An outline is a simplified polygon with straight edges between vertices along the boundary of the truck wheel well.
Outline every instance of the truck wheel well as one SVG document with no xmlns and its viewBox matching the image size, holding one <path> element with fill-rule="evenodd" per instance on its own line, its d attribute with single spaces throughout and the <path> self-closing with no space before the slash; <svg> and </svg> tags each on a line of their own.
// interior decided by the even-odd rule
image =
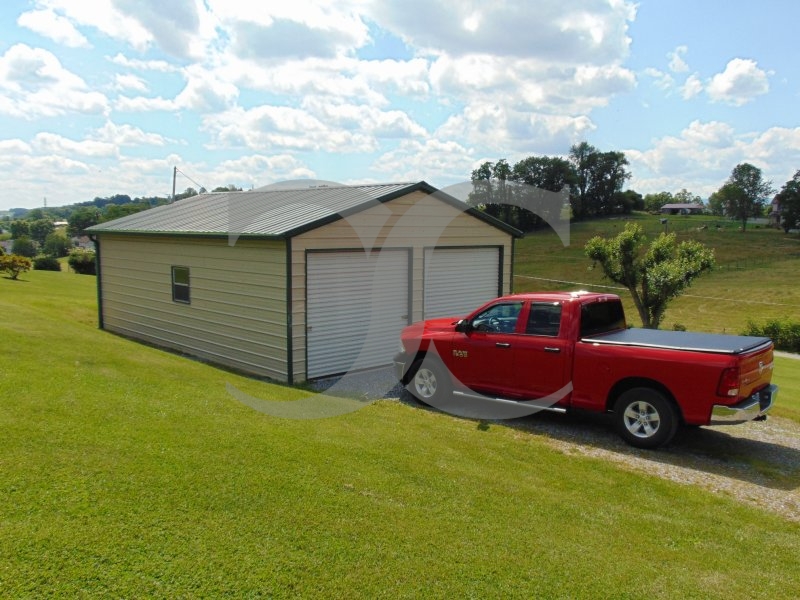
<svg viewBox="0 0 800 600">
<path fill-rule="evenodd" d="M 405 385 L 409 383 L 413 378 L 415 374 L 415 369 L 411 369 L 417 362 L 425 359 L 429 353 L 425 350 L 418 350 L 411 361 L 409 361 L 406 372 L 401 382 Z M 434 360 L 441 362 L 441 360 L 436 352 L 430 353 Z"/>
<path fill-rule="evenodd" d="M 606 412 L 612 411 L 615 403 L 620 396 L 627 391 L 634 388 L 641 387 L 653 389 L 661 393 L 669 402 L 673 404 L 682 422 L 683 416 L 680 407 L 669 389 L 659 382 L 651 379 L 643 378 L 629 378 L 620 381 L 615 384 L 610 391 L 606 403 Z"/>
</svg>

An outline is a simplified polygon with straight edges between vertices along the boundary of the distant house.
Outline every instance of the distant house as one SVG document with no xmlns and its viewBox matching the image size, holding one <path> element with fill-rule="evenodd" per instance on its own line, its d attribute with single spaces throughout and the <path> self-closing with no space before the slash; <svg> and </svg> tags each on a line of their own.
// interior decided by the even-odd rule
<svg viewBox="0 0 800 600">
<path fill-rule="evenodd" d="M 702 214 L 704 210 L 703 206 L 699 204 L 689 203 L 674 203 L 662 205 L 660 213 L 664 214 L 673 215 L 681 215 Z"/>
</svg>

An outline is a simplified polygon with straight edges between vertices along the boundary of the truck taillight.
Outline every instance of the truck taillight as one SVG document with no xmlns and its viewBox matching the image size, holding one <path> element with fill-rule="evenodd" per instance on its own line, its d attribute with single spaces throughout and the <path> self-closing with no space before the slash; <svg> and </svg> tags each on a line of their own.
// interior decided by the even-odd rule
<svg viewBox="0 0 800 600">
<path fill-rule="evenodd" d="M 740 376 L 738 367 L 724 369 L 719 382 L 717 390 L 717 395 L 725 397 L 736 397 L 739 393 L 739 378 Z"/>
</svg>

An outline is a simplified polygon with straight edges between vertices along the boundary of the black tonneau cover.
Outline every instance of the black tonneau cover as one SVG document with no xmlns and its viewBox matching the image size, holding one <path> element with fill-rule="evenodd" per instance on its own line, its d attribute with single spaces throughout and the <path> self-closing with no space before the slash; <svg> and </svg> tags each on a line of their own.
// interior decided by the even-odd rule
<svg viewBox="0 0 800 600">
<path fill-rule="evenodd" d="M 762 337 L 699 333 L 676 331 L 667 331 L 637 328 L 631 328 L 614 332 L 591 336 L 582 337 L 581 342 L 682 350 L 700 352 L 726 354 L 743 354 L 771 341 L 768 337 Z"/>
</svg>

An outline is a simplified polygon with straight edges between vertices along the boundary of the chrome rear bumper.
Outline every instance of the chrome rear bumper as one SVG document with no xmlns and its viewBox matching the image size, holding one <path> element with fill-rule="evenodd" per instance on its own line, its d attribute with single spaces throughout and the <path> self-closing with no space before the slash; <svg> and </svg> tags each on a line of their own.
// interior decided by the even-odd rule
<svg viewBox="0 0 800 600">
<path fill-rule="evenodd" d="M 772 407 L 775 401 L 779 388 L 775 385 L 769 385 L 738 404 L 734 405 L 713 405 L 711 414 L 710 425 L 740 424 L 763 417 Z"/>
</svg>

